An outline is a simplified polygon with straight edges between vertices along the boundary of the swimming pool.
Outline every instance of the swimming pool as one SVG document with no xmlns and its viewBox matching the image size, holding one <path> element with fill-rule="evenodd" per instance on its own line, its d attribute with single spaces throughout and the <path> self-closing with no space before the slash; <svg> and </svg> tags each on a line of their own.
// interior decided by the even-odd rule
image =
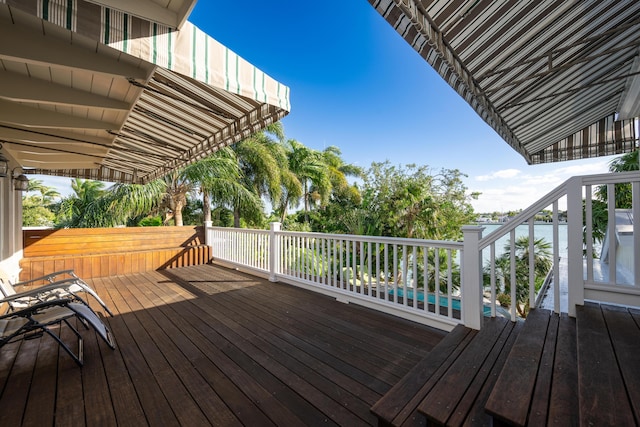
<svg viewBox="0 0 640 427">
<path fill-rule="evenodd" d="M 451 297 L 452 309 L 459 311 L 461 310 L 461 302 L 459 297 Z M 446 296 L 440 296 L 440 307 L 449 308 L 449 298 Z M 435 304 L 435 294 L 431 293 L 427 293 L 427 304 Z M 491 307 L 485 304 L 483 308 L 484 316 L 491 316 Z M 406 293 L 409 300 L 414 298 L 414 289 L 408 289 Z M 417 294 L 418 301 L 424 302 L 424 292 L 420 291 Z M 404 289 L 398 287 L 398 297 L 404 297 Z M 388 292 L 391 297 L 394 295 L 394 289 L 390 289 Z"/>
</svg>

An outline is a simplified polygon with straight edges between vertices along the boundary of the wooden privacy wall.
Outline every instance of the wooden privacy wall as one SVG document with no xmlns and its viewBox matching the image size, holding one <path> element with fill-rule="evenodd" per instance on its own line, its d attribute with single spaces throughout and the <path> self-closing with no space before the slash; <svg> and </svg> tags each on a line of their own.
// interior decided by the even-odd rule
<svg viewBox="0 0 640 427">
<path fill-rule="evenodd" d="M 96 228 L 90 229 L 23 230 L 24 256 L 20 263 L 21 269 L 20 280 L 26 280 L 59 270 L 74 269 L 78 277 L 89 278 L 128 274 L 191 265 L 209 263 L 210 255 L 209 247 L 204 244 L 204 227 L 185 226 L 181 227 Z"/>
</svg>

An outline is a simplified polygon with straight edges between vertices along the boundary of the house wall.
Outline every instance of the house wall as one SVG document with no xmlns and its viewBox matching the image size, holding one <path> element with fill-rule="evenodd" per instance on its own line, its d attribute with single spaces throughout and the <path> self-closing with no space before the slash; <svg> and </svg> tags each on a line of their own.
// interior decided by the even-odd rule
<svg viewBox="0 0 640 427">
<path fill-rule="evenodd" d="M 16 279 L 19 274 L 19 261 L 22 257 L 22 193 L 13 189 L 13 181 L 11 178 L 11 170 L 18 165 L 8 154 L 5 149 L 1 152 L 9 161 L 10 170 L 7 177 L 0 179 L 0 266 L 12 279 Z"/>
</svg>

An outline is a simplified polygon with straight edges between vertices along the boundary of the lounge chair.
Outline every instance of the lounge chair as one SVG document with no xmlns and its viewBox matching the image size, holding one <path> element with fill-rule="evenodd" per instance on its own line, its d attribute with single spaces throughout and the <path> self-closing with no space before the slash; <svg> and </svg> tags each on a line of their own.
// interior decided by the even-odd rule
<svg viewBox="0 0 640 427">
<path fill-rule="evenodd" d="M 115 346 L 110 330 L 88 306 L 66 299 L 59 299 L 38 303 L 22 309 L 12 311 L 0 317 L 0 348 L 6 344 L 28 337 L 31 333 L 36 334 L 42 331 L 52 337 L 74 360 L 79 366 L 83 366 L 83 338 L 68 320 L 74 317 L 79 318 L 86 327 L 91 326 L 113 350 Z M 50 326 L 60 325 L 64 322 L 71 329 L 78 339 L 78 353 L 76 354 L 67 344 L 63 342 L 57 334 L 51 331 Z M 0 299 L 0 304 L 8 301 Z"/>
<path fill-rule="evenodd" d="M 0 269 L 0 291 L 5 298 L 11 298 L 6 301 L 9 305 L 10 310 L 14 310 L 28 307 L 31 305 L 53 299 L 70 298 L 82 303 L 88 306 L 88 302 L 77 294 L 83 292 L 92 296 L 104 309 L 111 317 L 113 314 L 104 302 L 90 286 L 76 275 L 72 270 L 63 270 L 30 280 L 12 284 L 7 275 Z M 29 285 L 46 280 L 49 284 L 28 289 L 23 292 L 17 292 L 15 288 Z M 71 276 L 62 280 L 54 281 L 59 276 L 66 276 Z"/>
</svg>

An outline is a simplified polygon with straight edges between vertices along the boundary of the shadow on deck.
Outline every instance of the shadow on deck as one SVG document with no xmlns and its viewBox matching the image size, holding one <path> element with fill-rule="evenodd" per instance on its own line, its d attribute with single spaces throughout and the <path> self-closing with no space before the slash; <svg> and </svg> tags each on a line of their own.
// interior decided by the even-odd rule
<svg viewBox="0 0 640 427">
<path fill-rule="evenodd" d="M 272 283 L 232 270 L 209 265 L 202 265 L 156 272 L 92 279 L 90 283 L 113 310 L 116 317 L 106 319 L 115 335 L 117 350 L 111 350 L 90 331 L 81 329 L 85 342 L 85 364 L 81 369 L 47 336 L 6 345 L 0 352 L 0 426 L 53 424 L 58 425 L 243 425 L 254 426 L 283 425 L 371 425 L 378 421 L 369 409 L 445 336 L 443 332 L 358 306 L 342 304 L 331 298 L 290 286 Z M 60 332 L 66 340 L 69 331 L 63 327 Z"/>
</svg>

